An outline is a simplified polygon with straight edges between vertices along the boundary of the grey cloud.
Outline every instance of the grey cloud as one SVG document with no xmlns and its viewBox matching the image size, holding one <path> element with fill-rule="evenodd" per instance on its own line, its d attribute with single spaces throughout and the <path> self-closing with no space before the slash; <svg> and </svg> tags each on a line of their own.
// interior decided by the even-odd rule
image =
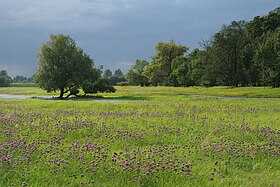
<svg viewBox="0 0 280 187">
<path fill-rule="evenodd" d="M 87 29 L 101 28 L 112 24 L 112 20 L 111 15 L 117 12 L 130 7 L 126 1 L 122 0 L 97 0 L 93 1 L 73 0 L 61 0 L 59 1 L 55 0 L 41 1 L 27 0 L 23 2 L 19 3 L 19 5 L 15 5 L 15 0 L 6 1 L 6 2 L 8 11 L 2 8 L 3 15 L 1 21 L 1 27 L 14 27 L 18 28 L 27 27 L 42 27 L 46 28 L 50 30 L 57 28 L 75 29 L 77 27 Z M 7 6 L 12 3 L 14 6 Z"/>
</svg>

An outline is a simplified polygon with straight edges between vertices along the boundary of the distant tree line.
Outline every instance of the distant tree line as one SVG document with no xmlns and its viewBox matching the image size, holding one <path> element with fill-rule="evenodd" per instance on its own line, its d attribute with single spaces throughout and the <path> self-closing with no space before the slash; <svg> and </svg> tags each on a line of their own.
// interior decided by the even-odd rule
<svg viewBox="0 0 280 187">
<path fill-rule="evenodd" d="M 24 76 L 17 76 L 13 77 L 13 78 L 9 76 L 7 71 L 5 70 L 0 70 L 0 87 L 7 87 L 11 86 L 11 83 L 29 83 L 33 82 L 33 76 L 28 78 Z"/>
<path fill-rule="evenodd" d="M 28 77 L 28 78 L 24 76 L 20 76 L 18 75 L 14 77 L 13 76 L 12 82 L 15 83 L 32 83 L 34 78 L 34 76 Z"/>
<path fill-rule="evenodd" d="M 115 85 L 120 85 L 125 84 L 126 81 L 125 76 L 123 73 L 120 68 L 118 68 L 114 71 L 114 75 L 110 69 L 107 69 L 104 71 L 103 78 L 111 82 L 112 85 L 117 86 Z"/>
<path fill-rule="evenodd" d="M 176 44 L 174 41 L 168 42 L 161 42 L 156 45 L 156 53 L 152 58 L 151 62 L 143 60 L 137 60 L 128 71 L 125 76 L 129 85 L 149 85 L 188 86 L 200 85 L 209 86 L 263 86 L 280 87 L 280 7 L 268 13 L 268 15 L 262 16 L 257 16 L 251 22 L 239 21 L 234 21 L 228 25 L 224 25 L 219 32 L 215 33 L 213 37 L 208 41 L 201 42 L 202 49 L 195 49 L 187 55 L 185 54 L 188 50 L 188 46 Z"/>
</svg>

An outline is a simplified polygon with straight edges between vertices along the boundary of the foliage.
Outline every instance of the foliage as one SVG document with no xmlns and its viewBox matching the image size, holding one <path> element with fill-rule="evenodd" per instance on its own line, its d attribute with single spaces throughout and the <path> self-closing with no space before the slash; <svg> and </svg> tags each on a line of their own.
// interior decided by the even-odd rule
<svg viewBox="0 0 280 187">
<path fill-rule="evenodd" d="M 120 68 L 117 68 L 114 73 L 114 75 L 110 69 L 106 69 L 104 72 L 103 77 L 104 79 L 110 82 L 110 85 L 114 85 L 114 86 L 121 82 L 125 82 L 126 80 L 124 75 Z"/>
<path fill-rule="evenodd" d="M 189 63 L 186 57 L 182 56 L 179 56 L 174 59 L 173 60 L 171 64 L 172 70 L 172 71 L 169 77 L 169 85 L 174 86 L 188 86 L 192 85 L 190 82 L 188 72 L 189 74 Z"/>
<path fill-rule="evenodd" d="M 154 62 L 150 63 L 149 63 L 144 70 L 142 74 L 144 75 L 144 77 L 148 78 L 149 83 L 150 83 L 155 86 L 156 86 L 163 81 L 162 76 L 161 76 L 163 73 L 160 68 L 159 64 L 153 63 Z"/>
<path fill-rule="evenodd" d="M 94 94 L 99 92 L 103 93 L 104 92 L 115 92 L 116 90 L 113 86 L 110 78 L 102 78 L 102 69 L 98 68 L 99 69 L 92 69 L 92 70 L 89 76 L 86 81 L 84 81 L 82 85 L 82 89 L 84 93 L 84 95 L 90 94 Z"/>
<path fill-rule="evenodd" d="M 38 70 L 35 77 L 35 81 L 39 86 L 41 88 L 50 92 L 59 90 L 60 94 L 59 98 L 63 98 L 63 95 L 68 92 L 74 88 L 79 88 L 82 84 L 87 78 L 91 71 L 93 67 L 93 61 L 88 55 L 84 53 L 82 49 L 77 46 L 74 40 L 68 36 L 60 34 L 58 35 L 51 35 L 49 41 L 41 46 L 38 57 Z"/>
<path fill-rule="evenodd" d="M 212 44 L 212 48 L 211 53 L 212 51 L 213 61 L 210 63 L 215 63 L 215 68 L 217 73 L 220 80 L 217 80 L 217 83 L 224 85 L 231 86 L 238 86 L 242 80 L 241 81 L 243 67 L 242 56 L 242 52 L 248 41 L 245 29 L 245 22 L 243 21 L 237 22 L 233 21 L 229 26 L 223 26 L 222 30 L 215 34 Z"/>
<path fill-rule="evenodd" d="M 144 75 L 149 78 L 149 79 L 155 86 L 159 83 L 165 85 L 169 85 L 169 78 L 173 70 L 172 67 L 172 62 L 176 57 L 181 56 L 188 50 L 188 47 L 183 45 L 177 44 L 173 41 L 169 42 L 159 42 L 156 47 L 156 53 L 153 58 L 152 62 L 149 64 L 145 70 Z"/>
<path fill-rule="evenodd" d="M 12 81 L 11 77 L 9 77 L 7 71 L 5 70 L 0 70 L 0 87 L 8 87 L 10 86 Z"/>
<path fill-rule="evenodd" d="M 32 83 L 34 78 L 33 76 L 28 78 L 24 76 L 21 76 L 17 75 L 17 76 L 13 78 L 12 82 L 15 83 Z"/>
<path fill-rule="evenodd" d="M 255 17 L 251 22 L 239 21 L 238 22 L 234 21 L 228 26 L 224 26 L 219 32 L 215 34 L 213 38 L 210 42 L 210 46 L 205 51 L 208 55 L 206 68 L 209 73 L 203 75 L 206 80 L 208 79 L 211 85 L 242 86 L 249 85 L 255 86 L 260 85 L 276 87 L 280 87 L 279 78 L 278 55 L 280 51 L 279 47 L 277 47 L 279 42 L 280 14 L 280 8 L 277 8 L 269 13 L 268 15 L 260 17 L 260 16 Z"/>
<path fill-rule="evenodd" d="M 150 63 L 144 60 L 137 59 L 135 63 L 136 64 L 133 64 L 126 74 L 126 78 L 128 81 L 129 85 L 135 85 L 135 86 L 139 85 L 143 86 L 148 84 L 148 78 L 143 74 L 144 70 L 149 64 Z"/>
<path fill-rule="evenodd" d="M 107 79 L 111 79 L 113 75 L 111 70 L 109 69 L 107 69 L 104 71 L 103 78 Z"/>
<path fill-rule="evenodd" d="M 152 61 L 146 67 L 141 75 L 149 79 L 147 80 L 154 85 L 187 86 L 199 85 L 210 86 L 263 86 L 280 87 L 279 68 L 279 56 L 280 52 L 279 43 L 280 17 L 280 8 L 276 8 L 267 15 L 263 16 L 256 16 L 251 22 L 239 21 L 233 21 L 228 25 L 224 25 L 219 32 L 215 33 L 213 37 L 208 41 L 201 42 L 203 50 L 195 49 L 189 54 L 183 54 L 189 49 L 183 45 L 176 45 L 173 41 L 168 43 L 162 42 L 158 43 L 156 47 L 156 54 L 152 57 Z M 143 78 L 133 71 L 129 70 L 127 76 L 130 80 L 130 85 L 135 85 L 136 79 L 140 80 Z"/>
<path fill-rule="evenodd" d="M 262 83 L 267 86 L 278 87 L 280 87 L 280 26 L 276 31 L 271 33 L 272 32 L 268 33 L 267 34 L 264 40 L 258 47 L 255 54 L 254 59 L 260 70 L 261 74 L 260 73 Z"/>
<path fill-rule="evenodd" d="M 67 36 L 60 34 L 58 35 L 50 35 L 50 41 L 42 45 L 39 52 L 38 63 L 39 67 L 35 77 L 35 80 L 39 87 L 44 89 L 50 92 L 59 90 L 60 94 L 59 98 L 63 98 L 64 94 L 68 93 L 67 98 L 72 95 L 78 96 L 79 88 L 82 88 L 85 94 L 92 93 L 102 92 L 107 91 L 116 91 L 109 83 L 101 78 L 102 70 L 94 67 L 93 61 L 82 49 L 78 47 L 73 39 Z"/>
<path fill-rule="evenodd" d="M 88 79 L 84 81 L 81 87 L 82 87 L 82 89 L 85 95 L 90 94 L 96 93 L 98 92 L 98 88 L 96 84 L 96 82 L 100 80 L 101 79 L 102 79 L 101 75 L 102 71 L 101 69 L 94 69 L 96 68 L 92 69 L 90 73 L 87 78 Z"/>
<path fill-rule="evenodd" d="M 126 80 L 124 75 L 120 68 L 117 68 L 114 73 L 114 74 L 111 78 L 110 80 L 112 85 L 117 85 L 117 83 L 121 82 L 125 82 Z"/>
</svg>

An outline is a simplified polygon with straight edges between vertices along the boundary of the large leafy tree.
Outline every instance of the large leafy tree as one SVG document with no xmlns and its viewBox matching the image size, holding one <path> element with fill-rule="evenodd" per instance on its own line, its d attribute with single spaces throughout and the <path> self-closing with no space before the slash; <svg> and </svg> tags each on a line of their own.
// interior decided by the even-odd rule
<svg viewBox="0 0 280 187">
<path fill-rule="evenodd" d="M 274 85 L 269 83 L 269 80 L 272 74 L 273 74 L 274 68 L 271 68 L 273 64 L 278 63 L 275 59 L 275 47 L 272 47 L 272 43 L 277 41 L 276 34 L 273 34 L 279 32 L 280 24 L 280 7 L 279 7 L 269 12 L 269 14 L 264 16 L 257 16 L 251 21 L 246 24 L 246 28 L 247 28 L 250 39 L 250 43 L 244 48 L 245 55 L 242 57 L 245 57 L 244 61 L 247 65 L 248 72 L 248 78 L 252 85 L 269 85 L 273 86 Z M 274 37 L 276 41 L 270 41 Z M 269 47 L 272 51 L 267 50 Z M 262 63 L 266 61 L 266 64 Z M 272 54 L 272 56 L 269 55 Z"/>
<path fill-rule="evenodd" d="M 162 72 L 162 69 L 161 69 L 159 64 L 154 62 L 153 60 L 153 62 L 147 65 L 143 72 L 143 75 L 148 78 L 148 80 L 152 85 L 156 86 L 159 84 L 157 83 L 162 83 L 165 76 L 164 72 Z"/>
<path fill-rule="evenodd" d="M 257 50 L 256 51 L 254 58 L 255 62 L 259 68 L 261 73 L 261 77 L 260 77 L 262 82 L 265 86 L 280 87 L 280 29 L 279 27 L 276 31 L 271 33 L 267 33 L 264 42 L 260 44 Z"/>
<path fill-rule="evenodd" d="M 264 16 L 257 16 L 251 21 L 247 23 L 247 27 L 249 31 L 249 32 L 253 39 L 257 38 L 262 39 L 264 33 L 276 31 L 275 30 L 280 27 L 280 7 L 277 8 L 269 12 L 269 14 Z"/>
<path fill-rule="evenodd" d="M 188 75 L 189 67 L 188 68 L 189 64 L 187 58 L 183 56 L 179 56 L 174 59 L 173 58 L 172 65 L 172 71 L 169 77 L 169 84 L 173 86 L 189 86 L 189 79 Z"/>
<path fill-rule="evenodd" d="M 184 53 L 189 49 L 184 45 L 177 44 L 173 41 L 169 42 L 160 42 L 156 47 L 156 54 L 154 58 L 155 63 L 159 64 L 160 69 L 163 77 L 164 82 L 168 83 L 168 78 L 170 75 L 173 69 L 172 68 L 172 62 L 176 57 L 184 55 Z"/>
<path fill-rule="evenodd" d="M 165 84 L 169 84 L 169 78 L 172 72 L 172 62 L 175 58 L 179 56 L 183 56 L 184 54 L 188 49 L 188 47 L 184 45 L 177 44 L 173 41 L 169 42 L 159 42 L 156 47 L 156 54 L 154 55 L 152 63 L 147 67 L 144 73 L 150 80 L 152 82 L 156 85 L 158 83 Z"/>
<path fill-rule="evenodd" d="M 131 67 L 126 74 L 126 78 L 127 78 L 129 84 L 132 85 L 140 85 L 142 86 L 147 85 L 148 81 L 148 78 L 145 76 L 143 74 L 145 67 L 149 65 L 149 62 L 148 62 L 144 60 L 137 59 L 136 61 Z"/>
<path fill-rule="evenodd" d="M 49 92 L 56 91 L 60 92 L 59 98 L 63 98 L 64 94 L 69 93 L 68 96 L 75 94 L 77 89 L 81 86 L 84 81 L 88 79 L 89 75 L 91 75 L 93 67 L 93 61 L 81 48 L 77 47 L 76 43 L 71 37 L 61 34 L 56 35 L 51 35 L 50 40 L 42 45 L 39 51 L 38 58 L 38 70 L 35 77 L 35 82 L 38 84 L 40 88 L 44 89 Z"/>
<path fill-rule="evenodd" d="M 242 75 L 244 73 L 243 70 L 242 54 L 246 45 L 247 45 L 248 41 L 246 33 L 245 22 L 240 20 L 239 22 L 233 21 L 230 25 L 224 26 L 219 32 L 214 35 L 212 48 L 213 47 L 211 51 L 213 59 L 214 66 L 217 71 L 223 70 L 219 72 L 219 76 L 222 82 L 222 84 L 230 86 L 237 86 L 240 84 Z"/>
</svg>

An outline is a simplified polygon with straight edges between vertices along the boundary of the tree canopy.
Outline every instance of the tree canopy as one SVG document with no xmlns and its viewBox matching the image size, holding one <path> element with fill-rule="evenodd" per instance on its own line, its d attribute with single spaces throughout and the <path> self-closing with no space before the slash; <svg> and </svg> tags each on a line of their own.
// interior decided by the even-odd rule
<svg viewBox="0 0 280 187">
<path fill-rule="evenodd" d="M 256 16 L 252 21 L 248 22 L 243 20 L 239 21 L 232 21 L 229 25 L 225 25 L 208 41 L 201 42 L 202 49 L 194 49 L 190 54 L 185 54 L 188 50 L 188 46 L 176 44 L 174 41 L 170 42 L 159 42 L 156 47 L 156 53 L 152 58 L 151 62 L 146 65 L 143 72 L 139 74 L 133 67 L 129 70 L 126 76 L 131 84 L 135 84 L 137 79 L 142 80 L 146 78 L 150 84 L 157 85 L 157 84 L 173 86 L 190 86 L 194 85 L 217 86 L 263 86 L 280 87 L 280 40 L 280 8 L 277 8 L 264 16 Z"/>
<path fill-rule="evenodd" d="M 148 81 L 148 78 L 145 76 L 143 74 L 145 67 L 149 65 L 149 62 L 148 62 L 144 60 L 137 59 L 135 63 L 131 67 L 128 71 L 126 75 L 126 79 L 128 80 L 128 84 L 137 86 L 140 85 L 142 86 L 147 85 Z"/>
<path fill-rule="evenodd" d="M 40 88 L 44 89 L 49 92 L 56 91 L 60 92 L 59 98 L 63 98 L 64 94 L 68 93 L 67 98 L 71 95 L 75 95 L 78 93 L 78 89 L 85 85 L 85 82 L 89 83 L 94 82 L 100 79 L 101 75 L 100 71 L 95 70 L 93 60 L 82 49 L 77 46 L 75 41 L 71 37 L 61 34 L 56 35 L 51 35 L 50 40 L 42 45 L 39 51 L 38 58 L 38 68 L 37 72 L 35 76 L 35 81 L 39 86 Z M 94 89 L 99 91 L 99 88 Z"/>
<path fill-rule="evenodd" d="M 123 73 L 120 68 L 117 68 L 114 73 L 115 74 L 111 77 L 111 81 L 112 85 L 117 85 L 117 84 L 125 81 L 125 78 Z"/>
<path fill-rule="evenodd" d="M 151 82 L 155 85 L 159 84 L 158 83 L 166 85 L 170 84 L 169 83 L 169 79 L 172 72 L 172 61 L 177 57 L 183 55 L 188 50 L 188 46 L 182 45 L 177 44 L 173 41 L 169 42 L 159 42 L 156 47 L 156 54 L 153 56 L 152 61 L 147 67 L 145 70 L 144 74 L 149 80 Z"/>
</svg>

